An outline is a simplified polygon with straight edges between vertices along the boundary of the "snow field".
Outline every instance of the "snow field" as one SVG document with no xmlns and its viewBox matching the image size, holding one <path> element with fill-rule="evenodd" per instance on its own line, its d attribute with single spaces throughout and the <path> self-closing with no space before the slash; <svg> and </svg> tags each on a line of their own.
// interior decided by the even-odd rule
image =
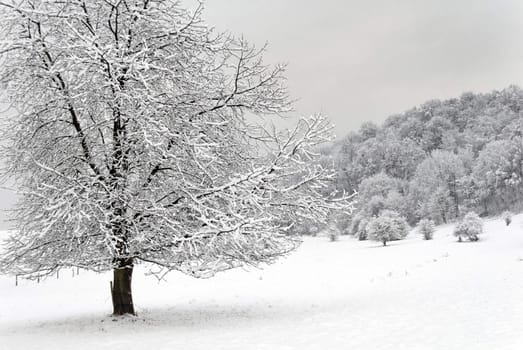
<svg viewBox="0 0 523 350">
<path fill-rule="evenodd" d="M 83 271 L 73 277 L 72 270 L 62 270 L 59 279 L 52 277 L 38 283 L 21 280 L 18 287 L 12 277 L 0 276 L 0 349 L 330 349 L 502 349 L 523 349 L 523 337 L 523 215 L 517 215 L 508 227 L 499 219 L 485 221 L 485 232 L 477 243 L 457 243 L 450 225 L 438 228 L 432 241 L 423 241 L 421 235 L 413 232 L 403 241 L 390 242 L 388 247 L 382 247 L 380 242 L 360 242 L 345 236 L 337 242 L 329 242 L 326 237 L 306 238 L 301 248 L 291 256 L 261 270 L 250 269 L 228 271 L 208 280 L 198 280 L 176 273 L 168 274 L 165 282 L 157 282 L 155 278 L 144 276 L 145 266 L 137 267 L 133 279 L 134 298 L 139 317 L 112 318 L 109 289 L 110 273 L 100 275 Z"/>
</svg>

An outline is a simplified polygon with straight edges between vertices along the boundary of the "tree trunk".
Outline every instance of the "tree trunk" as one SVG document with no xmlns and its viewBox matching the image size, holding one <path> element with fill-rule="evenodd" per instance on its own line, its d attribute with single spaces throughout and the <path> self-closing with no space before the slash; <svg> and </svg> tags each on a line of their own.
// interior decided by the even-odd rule
<svg viewBox="0 0 523 350">
<path fill-rule="evenodd" d="M 113 315 L 121 315 L 128 314 L 135 315 L 134 304 L 133 304 L 131 287 L 133 267 L 132 260 L 128 259 L 128 260 L 119 262 L 118 267 L 113 269 L 113 281 L 111 284 L 111 289 L 113 308 Z"/>
<path fill-rule="evenodd" d="M 451 180 L 451 184 L 449 184 L 449 188 L 451 197 L 452 197 L 454 206 L 454 218 L 458 218 L 460 216 L 459 207 L 459 198 L 457 188 L 457 182 L 455 176 L 453 175 Z"/>
<path fill-rule="evenodd" d="M 441 216 L 444 224 L 447 224 L 447 220 L 446 216 L 445 211 L 442 210 L 441 212 Z"/>
<path fill-rule="evenodd" d="M 383 242 L 383 246 L 386 246 L 387 241 L 385 240 L 381 241 Z"/>
</svg>

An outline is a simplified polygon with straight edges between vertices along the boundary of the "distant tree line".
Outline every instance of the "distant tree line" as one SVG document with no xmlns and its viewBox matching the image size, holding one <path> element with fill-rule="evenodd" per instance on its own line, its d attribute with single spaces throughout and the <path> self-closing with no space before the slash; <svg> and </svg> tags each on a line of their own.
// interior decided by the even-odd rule
<svg viewBox="0 0 523 350">
<path fill-rule="evenodd" d="M 352 217 L 339 220 L 338 227 L 342 232 L 358 235 L 362 239 L 366 239 L 368 223 L 385 211 L 395 211 L 413 225 L 423 219 L 429 219 L 438 224 L 453 221 L 471 211 L 477 212 L 482 216 L 498 214 L 505 210 L 516 210 L 521 209 L 523 188 L 523 90 L 515 85 L 502 90 L 484 94 L 464 93 L 461 97 L 442 101 L 434 99 L 401 114 L 391 116 L 380 126 L 370 122 L 365 122 L 357 132 L 351 132 L 341 140 L 322 150 L 322 162 L 334 162 L 338 173 L 337 181 L 331 185 L 335 191 L 358 192 L 356 213 Z"/>
</svg>

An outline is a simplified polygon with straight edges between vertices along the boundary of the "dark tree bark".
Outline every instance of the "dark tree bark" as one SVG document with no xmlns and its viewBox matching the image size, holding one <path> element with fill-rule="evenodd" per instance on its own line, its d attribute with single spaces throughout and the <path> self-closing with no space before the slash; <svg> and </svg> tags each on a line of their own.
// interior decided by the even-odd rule
<svg viewBox="0 0 523 350">
<path fill-rule="evenodd" d="M 111 285 L 111 291 L 113 307 L 113 315 L 123 315 L 128 314 L 135 315 L 134 304 L 133 304 L 131 284 L 132 280 L 133 264 L 132 259 L 123 259 L 117 262 L 119 267 L 113 269 L 113 281 Z"/>
<path fill-rule="evenodd" d="M 383 246 L 386 246 L 387 241 L 385 240 L 383 240 Z"/>
</svg>

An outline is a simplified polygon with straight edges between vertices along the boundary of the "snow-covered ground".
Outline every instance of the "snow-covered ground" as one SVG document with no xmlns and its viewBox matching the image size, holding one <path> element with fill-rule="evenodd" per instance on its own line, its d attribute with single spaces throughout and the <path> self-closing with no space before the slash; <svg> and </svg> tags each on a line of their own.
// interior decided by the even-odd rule
<svg viewBox="0 0 523 350">
<path fill-rule="evenodd" d="M 452 234 L 452 226 L 440 227 L 433 241 L 423 241 L 419 235 L 412 233 L 406 240 L 392 243 L 386 248 L 375 242 L 360 242 L 344 237 L 338 242 L 331 243 L 324 237 L 306 239 L 301 248 L 291 256 L 263 270 L 239 270 L 223 273 L 210 280 L 197 280 L 175 273 L 167 275 L 167 281 L 158 283 L 153 277 L 146 277 L 139 268 L 134 277 L 134 296 L 139 316 L 116 319 L 110 316 L 111 307 L 109 291 L 110 274 L 99 275 L 82 271 L 73 278 L 71 269 L 62 271 L 59 279 L 51 278 L 39 283 L 22 281 L 16 287 L 14 278 L 0 277 L 0 349 L 150 349 L 271 349 L 434 349 L 487 350 L 523 349 L 523 215 L 518 215 L 508 228 L 499 220 L 486 221 L 486 232 L 478 243 L 457 243 Z"/>
</svg>

